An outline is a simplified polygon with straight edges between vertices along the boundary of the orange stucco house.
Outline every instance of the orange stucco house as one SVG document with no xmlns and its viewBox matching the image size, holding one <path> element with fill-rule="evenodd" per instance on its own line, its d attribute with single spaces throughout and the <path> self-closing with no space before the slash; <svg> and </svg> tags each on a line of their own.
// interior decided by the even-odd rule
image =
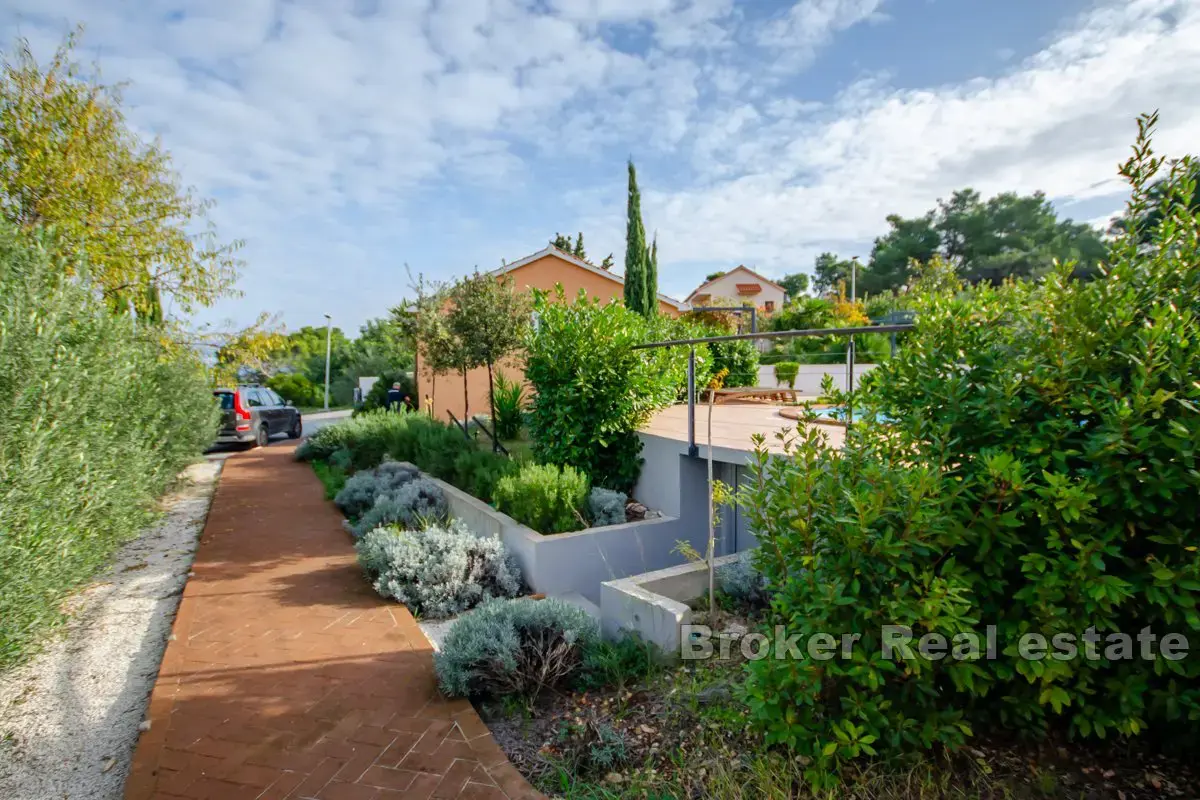
<svg viewBox="0 0 1200 800">
<path fill-rule="evenodd" d="M 573 300 L 581 289 L 602 301 L 624 298 L 623 277 L 551 246 L 506 265 L 490 273 L 498 279 L 510 278 L 518 290 L 538 289 L 553 291 L 557 283 L 562 285 L 566 299 Z M 418 352 L 416 375 L 418 392 L 423 409 L 429 411 L 439 420 L 449 421 L 448 411 L 461 421 L 464 417 L 463 379 L 459 373 L 440 373 L 435 375 L 423 366 Z M 487 368 L 478 368 L 467 374 L 467 396 L 471 415 L 489 413 Z M 660 313 L 675 317 L 688 309 L 687 305 L 660 293 L 658 297 Z M 496 369 L 510 379 L 523 378 L 522 366 L 514 360 Z"/>
</svg>

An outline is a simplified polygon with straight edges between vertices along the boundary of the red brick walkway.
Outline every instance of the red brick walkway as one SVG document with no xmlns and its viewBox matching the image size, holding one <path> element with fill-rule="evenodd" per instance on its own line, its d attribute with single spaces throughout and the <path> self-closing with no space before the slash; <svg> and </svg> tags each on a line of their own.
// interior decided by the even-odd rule
<svg viewBox="0 0 1200 800">
<path fill-rule="evenodd" d="M 322 487 L 309 467 L 292 461 L 292 447 L 282 444 L 231 457 L 226 463 L 175 624 L 150 703 L 150 728 L 141 735 L 126 789 L 126 800 L 157 798 L 380 800 L 387 798 L 522 798 L 538 796 L 511 766 L 468 702 L 444 700 L 436 689 L 430 647 L 405 607 L 379 599 L 362 576 L 336 510 L 323 499 Z"/>
</svg>

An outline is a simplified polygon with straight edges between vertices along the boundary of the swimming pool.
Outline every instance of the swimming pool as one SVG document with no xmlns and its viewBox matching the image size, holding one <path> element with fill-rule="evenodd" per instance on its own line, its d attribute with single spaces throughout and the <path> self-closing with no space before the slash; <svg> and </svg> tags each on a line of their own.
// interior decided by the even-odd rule
<svg viewBox="0 0 1200 800">
<path fill-rule="evenodd" d="M 826 406 L 814 406 L 810 412 L 815 418 L 815 422 L 822 424 L 845 426 L 849 415 L 847 409 L 841 406 Z M 779 410 L 782 417 L 798 420 L 806 416 L 806 410 L 801 407 L 790 407 Z M 853 423 L 864 421 L 864 417 L 861 409 L 855 409 L 853 413 Z M 882 415 L 877 418 L 884 421 L 889 421 L 888 417 Z"/>
</svg>

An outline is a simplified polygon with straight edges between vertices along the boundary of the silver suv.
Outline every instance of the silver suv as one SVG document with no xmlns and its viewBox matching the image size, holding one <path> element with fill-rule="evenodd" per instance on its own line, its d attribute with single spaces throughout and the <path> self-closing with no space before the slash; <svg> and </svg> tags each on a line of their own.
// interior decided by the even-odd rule
<svg viewBox="0 0 1200 800">
<path fill-rule="evenodd" d="M 220 388 L 213 391 L 222 411 L 222 425 L 217 438 L 217 443 L 252 443 L 256 446 L 267 446 L 272 435 L 285 434 L 292 439 L 300 438 L 303 430 L 301 413 L 271 389 L 256 385 L 245 385 L 234 388 Z"/>
</svg>

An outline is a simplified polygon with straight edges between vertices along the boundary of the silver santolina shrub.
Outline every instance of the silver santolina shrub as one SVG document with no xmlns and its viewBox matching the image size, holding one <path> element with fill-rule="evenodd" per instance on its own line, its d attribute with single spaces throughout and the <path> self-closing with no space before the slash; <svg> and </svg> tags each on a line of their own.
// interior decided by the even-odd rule
<svg viewBox="0 0 1200 800">
<path fill-rule="evenodd" d="M 455 615 L 486 601 L 518 594 L 521 588 L 520 572 L 499 538 L 481 538 L 474 535 L 459 521 L 445 527 L 431 526 L 419 531 L 409 531 L 386 527 L 372 529 L 356 545 L 359 563 L 379 594 L 405 604 L 413 613 L 426 618 L 441 618 Z"/>
<path fill-rule="evenodd" d="M 766 608 L 770 603 L 765 576 L 755 567 L 753 560 L 754 550 L 746 550 L 739 553 L 737 559 L 716 568 L 716 579 L 719 588 L 727 597 L 744 610 L 754 611 Z"/>
<path fill-rule="evenodd" d="M 532 700 L 541 692 L 563 684 L 578 671 L 586 648 L 599 639 L 598 623 L 582 609 L 559 600 L 522 598 L 517 600 L 496 601 L 483 606 L 457 620 L 448 632 L 441 651 L 435 654 L 435 667 L 440 687 L 446 695 L 472 697 L 513 695 Z"/>
<path fill-rule="evenodd" d="M 346 528 L 357 540 L 376 528 L 393 525 L 409 529 L 418 528 L 424 525 L 443 521 L 448 516 L 448 505 L 443 490 L 429 478 L 417 478 L 406 483 L 393 491 L 378 495 L 373 506 L 354 523 L 347 521 L 343 523 Z"/>
<path fill-rule="evenodd" d="M 624 493 L 600 487 L 594 487 L 588 497 L 588 510 L 591 523 L 595 527 L 626 523 L 626 509 L 627 497 Z"/>
<path fill-rule="evenodd" d="M 349 518 L 358 518 L 374 506 L 379 497 L 393 493 L 402 486 L 416 479 L 419 475 L 418 469 L 410 465 L 386 460 L 374 469 L 360 471 L 349 478 L 334 499 L 335 505 Z"/>
</svg>

